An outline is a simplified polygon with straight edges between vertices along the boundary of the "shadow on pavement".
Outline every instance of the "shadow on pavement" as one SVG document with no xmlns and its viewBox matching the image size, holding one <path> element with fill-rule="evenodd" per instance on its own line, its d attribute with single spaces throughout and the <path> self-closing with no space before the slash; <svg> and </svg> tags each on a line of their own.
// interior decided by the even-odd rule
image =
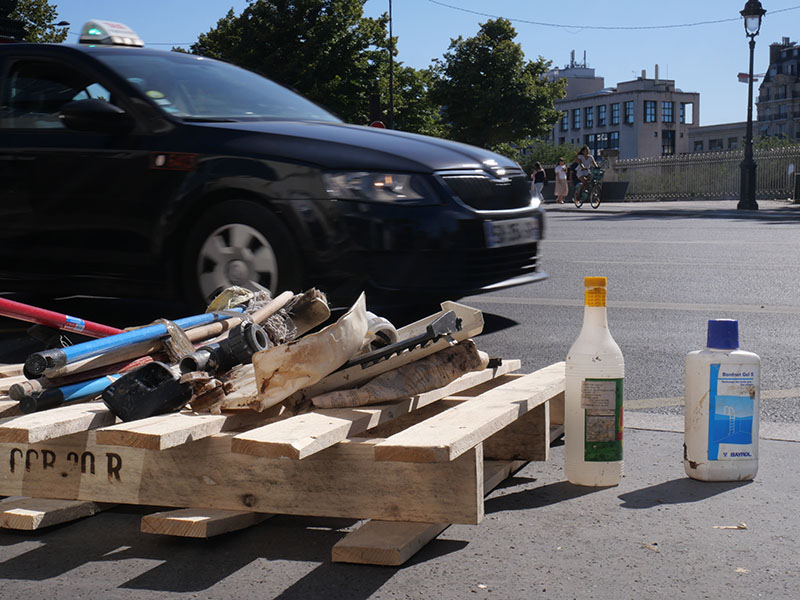
<svg viewBox="0 0 800 600">
<path fill-rule="evenodd" d="M 605 489 L 601 487 L 587 487 L 574 485 L 566 481 L 562 481 L 536 488 L 527 487 L 519 491 L 505 494 L 498 494 L 494 492 L 491 497 L 486 499 L 484 505 L 486 514 L 504 511 L 536 509 L 584 496 Z M 507 482 L 507 487 L 519 482 L 517 477 L 511 477 Z"/>
<path fill-rule="evenodd" d="M 752 483 L 748 481 L 736 482 L 704 482 L 684 477 L 626 493 L 618 497 L 624 502 L 620 505 L 624 508 L 637 509 L 645 509 L 664 504 L 681 504 L 701 501 L 709 498 Z"/>
</svg>

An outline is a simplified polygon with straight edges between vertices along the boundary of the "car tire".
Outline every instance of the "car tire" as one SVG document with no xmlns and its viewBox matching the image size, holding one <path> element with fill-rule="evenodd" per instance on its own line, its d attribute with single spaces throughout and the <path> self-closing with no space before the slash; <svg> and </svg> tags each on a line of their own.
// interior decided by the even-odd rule
<svg viewBox="0 0 800 600">
<path fill-rule="evenodd" d="M 185 245 L 181 263 L 185 298 L 192 304 L 208 303 L 221 288 L 239 286 L 253 290 L 268 289 L 274 295 L 285 290 L 295 290 L 302 280 L 300 259 L 296 246 L 290 234 L 277 215 L 262 205 L 246 200 L 230 200 L 209 209 L 192 225 L 190 234 Z"/>
</svg>

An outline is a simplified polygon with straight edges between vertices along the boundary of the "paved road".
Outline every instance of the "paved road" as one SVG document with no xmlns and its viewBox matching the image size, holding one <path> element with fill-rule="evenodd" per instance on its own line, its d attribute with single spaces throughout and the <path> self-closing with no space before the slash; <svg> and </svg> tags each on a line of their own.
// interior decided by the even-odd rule
<svg viewBox="0 0 800 600">
<path fill-rule="evenodd" d="M 522 359 L 524 370 L 533 370 L 564 358 L 582 323 L 583 276 L 606 275 L 609 283 L 609 326 L 626 359 L 626 409 L 647 409 L 669 414 L 681 414 L 685 353 L 705 347 L 707 322 L 711 318 L 738 318 L 741 347 L 762 357 L 763 418 L 768 421 L 800 423 L 800 371 L 797 358 L 800 344 L 800 205 L 763 200 L 760 212 L 735 211 L 735 202 L 677 202 L 608 204 L 597 208 L 548 205 L 547 237 L 544 247 L 544 268 L 551 275 L 548 281 L 461 300 L 484 310 L 490 332 L 480 337 L 479 346 L 493 354 Z"/>
<path fill-rule="evenodd" d="M 488 328 L 477 344 L 494 355 L 523 359 L 526 372 L 563 359 L 581 324 L 582 276 L 600 274 L 610 277 L 610 326 L 626 357 L 626 475 L 618 487 L 599 490 L 573 487 L 563 480 L 563 446 L 554 447 L 549 463 L 531 463 L 487 498 L 485 521 L 477 527 L 452 526 L 402 568 L 362 567 L 331 564 L 329 548 L 356 524 L 342 519 L 277 517 L 244 531 L 209 541 L 165 539 L 139 533 L 139 520 L 145 509 L 124 506 L 82 521 L 32 534 L 0 531 L 0 598 L 111 599 L 244 598 L 383 600 L 575 598 L 601 600 L 652 598 L 797 598 L 800 591 L 800 520 L 795 509 L 800 491 L 796 470 L 799 443 L 769 440 L 761 441 L 761 467 L 755 482 L 709 484 L 686 479 L 681 464 L 680 401 L 684 354 L 704 345 L 707 318 L 732 317 L 740 319 L 742 346 L 763 356 L 765 426 L 784 433 L 773 439 L 797 439 L 799 380 L 794 355 L 800 320 L 797 207 L 772 202 L 760 213 L 736 213 L 729 203 L 665 203 L 652 205 L 608 205 L 596 211 L 565 206 L 551 209 L 544 264 L 552 276 L 547 282 L 463 300 L 486 310 Z M 136 322 L 138 307 L 125 314 Z"/>
</svg>

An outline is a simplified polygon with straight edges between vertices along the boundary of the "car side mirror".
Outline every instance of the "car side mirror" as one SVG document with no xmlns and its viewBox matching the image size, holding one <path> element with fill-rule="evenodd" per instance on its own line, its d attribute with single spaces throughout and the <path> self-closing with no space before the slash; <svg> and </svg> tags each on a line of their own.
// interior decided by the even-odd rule
<svg viewBox="0 0 800 600">
<path fill-rule="evenodd" d="M 74 101 L 65 104 L 59 114 L 59 119 L 67 127 L 72 130 L 104 133 L 125 133 L 134 127 L 134 120 L 122 109 L 106 101 L 94 98 Z"/>
</svg>

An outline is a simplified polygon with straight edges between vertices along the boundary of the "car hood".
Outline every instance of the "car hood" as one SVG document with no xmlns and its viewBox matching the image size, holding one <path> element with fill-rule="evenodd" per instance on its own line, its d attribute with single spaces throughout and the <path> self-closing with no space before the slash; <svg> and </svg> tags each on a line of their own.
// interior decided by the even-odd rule
<svg viewBox="0 0 800 600">
<path fill-rule="evenodd" d="M 185 126 L 216 130 L 222 150 L 233 155 L 239 154 L 279 156 L 283 158 L 318 166 L 325 169 L 339 169 L 392 170 L 406 172 L 426 172 L 461 169 L 482 169 L 496 173 L 498 168 L 517 169 L 516 163 L 508 158 L 478 147 L 433 137 L 371 127 L 325 122 L 270 121 L 266 122 L 211 123 L 192 123 Z"/>
</svg>

